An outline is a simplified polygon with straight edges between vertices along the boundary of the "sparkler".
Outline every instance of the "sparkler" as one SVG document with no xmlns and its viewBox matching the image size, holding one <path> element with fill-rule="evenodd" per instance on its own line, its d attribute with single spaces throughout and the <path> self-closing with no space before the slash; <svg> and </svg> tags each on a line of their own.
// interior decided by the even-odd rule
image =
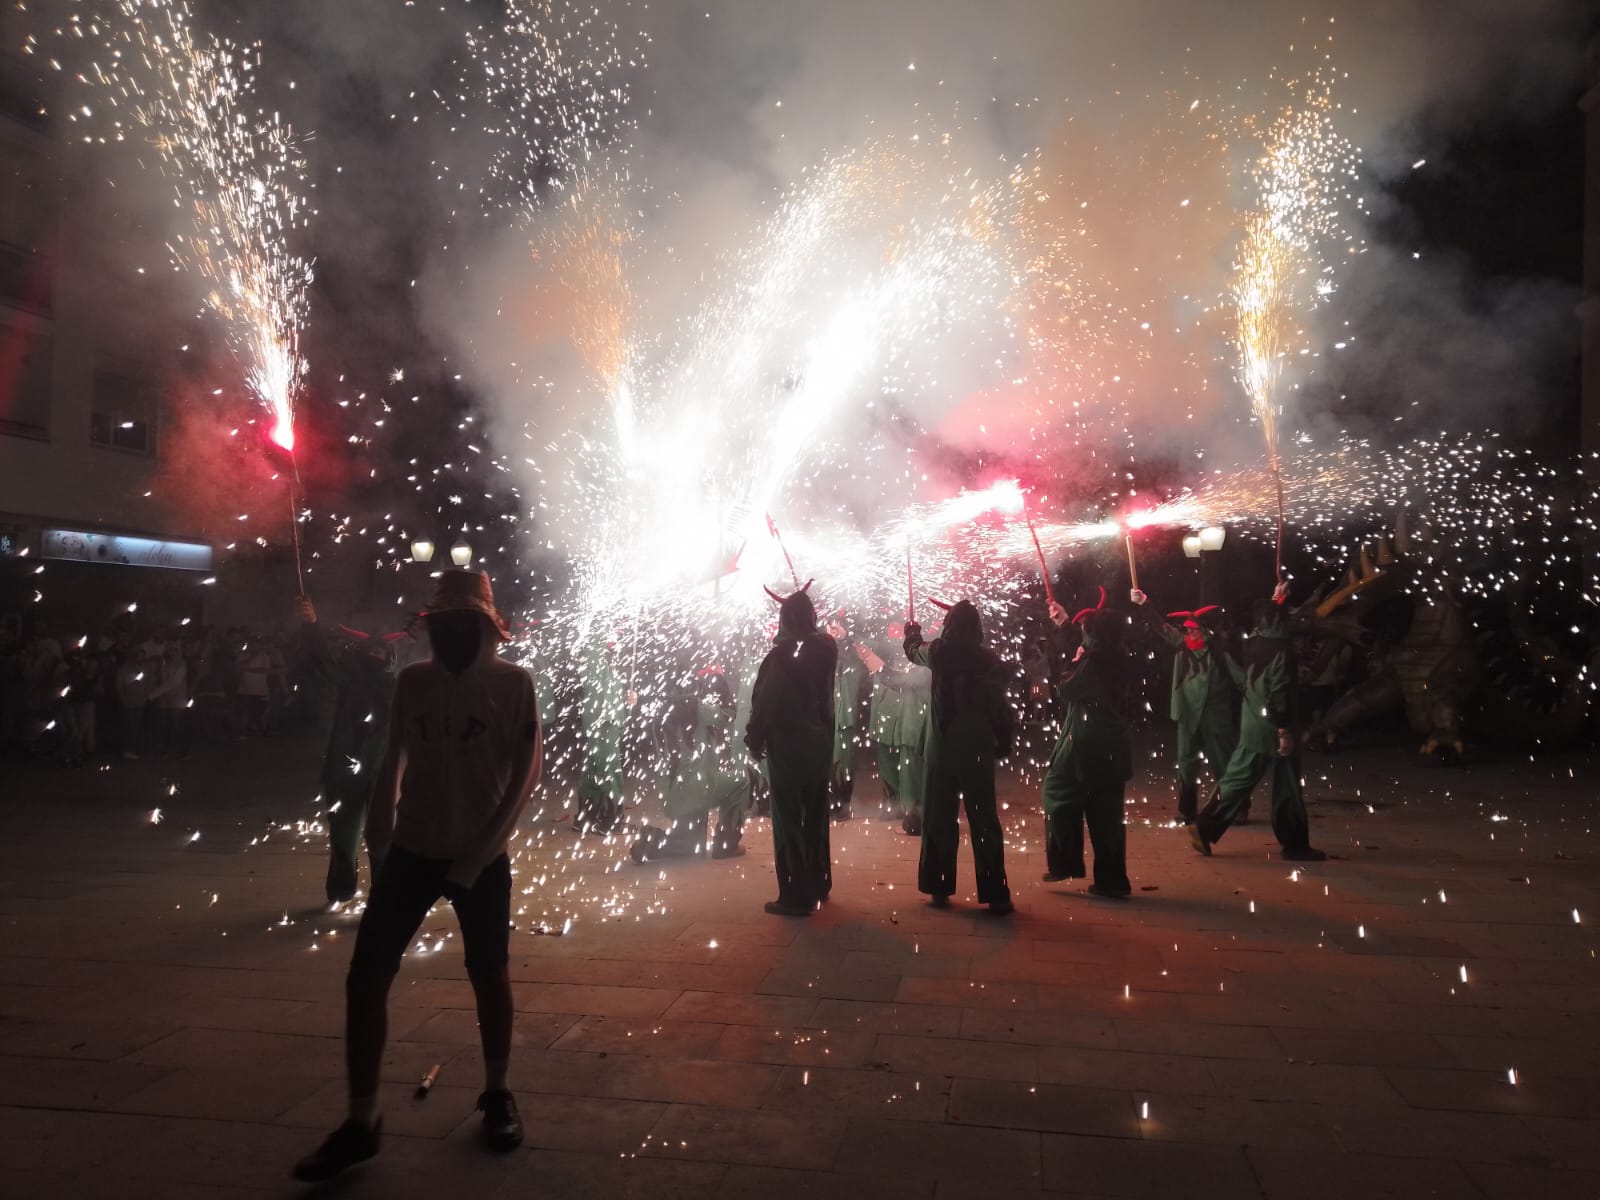
<svg viewBox="0 0 1600 1200">
<path fill-rule="evenodd" d="M 287 249 L 292 234 L 306 225 L 305 163 L 292 130 L 277 114 L 251 107 L 260 50 L 198 32 L 189 0 L 105 0 L 106 11 L 88 0 L 77 0 L 76 10 L 58 35 L 100 39 L 103 55 L 76 78 L 100 93 L 109 112 L 109 134 L 87 134 L 84 140 L 124 141 L 137 125 L 158 152 L 161 172 L 173 182 L 175 206 L 187 216 L 187 228 L 167 244 L 176 267 L 202 282 L 204 304 L 222 320 L 229 347 L 242 365 L 248 390 L 269 411 L 271 440 L 286 451 L 293 452 L 295 395 L 305 368 L 298 341 L 306 319 L 313 264 Z M 85 125 L 96 119 L 87 105 L 69 118 Z"/>
<path fill-rule="evenodd" d="M 1279 425 L 1283 363 L 1293 344 L 1306 338 L 1296 316 L 1333 292 L 1333 281 L 1320 252 L 1323 243 L 1340 232 L 1338 202 L 1347 197 L 1342 184 L 1354 175 L 1354 150 L 1336 127 L 1330 84 L 1325 76 L 1313 74 L 1296 102 L 1282 112 L 1266 132 L 1264 152 L 1251 173 L 1260 192 L 1258 208 L 1247 217 L 1230 291 L 1236 314 L 1237 372 L 1264 437 L 1277 500 L 1276 579 L 1283 582 L 1282 549 L 1285 515 Z M 1309 295 L 1303 293 L 1307 279 L 1313 284 Z"/>
<path fill-rule="evenodd" d="M 782 536 L 769 513 L 765 518 L 769 532 L 781 551 L 791 576 L 795 590 L 800 590 L 800 583 L 797 570 L 789 553 L 783 542 Z"/>
<path fill-rule="evenodd" d="M 915 594 L 911 550 L 908 542 L 905 553 L 907 592 L 907 602 L 908 621 L 916 623 Z"/>
<path fill-rule="evenodd" d="M 1055 604 L 1055 597 L 1050 573 L 1032 519 L 1027 517 L 1027 526 L 1039 562 L 1039 566 L 1047 597 L 1047 602 L 1051 605 Z"/>
</svg>

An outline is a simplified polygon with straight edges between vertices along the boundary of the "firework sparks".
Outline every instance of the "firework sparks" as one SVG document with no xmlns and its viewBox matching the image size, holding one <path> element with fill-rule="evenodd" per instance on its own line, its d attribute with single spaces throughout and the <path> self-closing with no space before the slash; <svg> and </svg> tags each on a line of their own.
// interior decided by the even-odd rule
<svg viewBox="0 0 1600 1200">
<path fill-rule="evenodd" d="M 203 303 L 223 320 L 228 344 L 243 366 L 248 389 L 271 412 L 270 438 L 285 450 L 293 450 L 295 394 L 305 367 L 298 341 L 306 319 L 312 264 L 289 250 L 289 241 L 307 220 L 305 164 L 292 131 L 279 115 L 256 108 L 253 78 L 260 65 L 259 46 L 243 47 L 197 30 L 188 0 L 108 0 L 108 7 L 81 0 L 57 37 L 87 40 L 101 52 L 76 78 L 101 96 L 108 111 L 102 124 L 88 106 L 68 116 L 90 128 L 85 141 L 123 141 L 138 130 L 155 148 L 187 227 L 168 243 L 175 265 L 203 283 Z"/>
</svg>

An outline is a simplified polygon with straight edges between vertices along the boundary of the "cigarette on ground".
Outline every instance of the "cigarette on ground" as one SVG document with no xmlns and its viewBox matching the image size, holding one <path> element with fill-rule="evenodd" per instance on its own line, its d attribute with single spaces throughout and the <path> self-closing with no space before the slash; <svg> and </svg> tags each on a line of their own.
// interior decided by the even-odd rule
<svg viewBox="0 0 1600 1200">
<path fill-rule="evenodd" d="M 430 1067 L 421 1079 L 416 1089 L 416 1098 L 421 1099 L 427 1096 L 438 1077 L 441 1070 L 442 1064 L 436 1063 Z"/>
</svg>

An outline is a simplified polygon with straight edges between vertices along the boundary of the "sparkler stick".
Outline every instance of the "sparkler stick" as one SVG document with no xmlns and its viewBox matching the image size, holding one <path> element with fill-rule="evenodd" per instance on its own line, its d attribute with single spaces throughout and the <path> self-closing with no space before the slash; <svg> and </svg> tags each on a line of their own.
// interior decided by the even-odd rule
<svg viewBox="0 0 1600 1200">
<path fill-rule="evenodd" d="M 1135 591 L 1139 590 L 1139 585 L 1133 540 L 1131 530 L 1125 530 L 1124 534 L 1130 577 L 1131 588 Z"/>
<path fill-rule="evenodd" d="M 1036 552 L 1046 592 L 1048 603 L 1055 604 L 1055 599 L 1051 577 L 1035 530 L 1031 518 L 1025 518 Z"/>
<path fill-rule="evenodd" d="M 784 544 L 780 532 L 769 513 L 766 520 L 769 531 L 779 546 L 791 574 L 795 590 L 801 590 L 801 585 L 796 568 Z"/>
<path fill-rule="evenodd" d="M 908 620 L 913 623 L 916 621 L 914 583 L 912 566 L 911 549 L 908 542 L 906 549 L 906 566 L 908 597 Z"/>
</svg>

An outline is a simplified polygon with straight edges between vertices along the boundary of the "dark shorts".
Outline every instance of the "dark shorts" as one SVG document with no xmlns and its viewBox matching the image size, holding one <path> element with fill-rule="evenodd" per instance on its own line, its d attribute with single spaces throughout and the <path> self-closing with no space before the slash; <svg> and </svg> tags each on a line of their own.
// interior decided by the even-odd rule
<svg viewBox="0 0 1600 1200">
<path fill-rule="evenodd" d="M 509 962 L 511 872 L 508 857 L 503 854 L 488 865 L 470 889 L 462 889 L 445 882 L 450 860 L 425 858 L 395 846 L 389 852 L 371 892 L 357 932 L 351 967 L 395 974 L 406 951 L 433 905 L 441 898 L 448 899 L 455 910 L 461 933 L 468 972 L 502 970 Z"/>
</svg>

